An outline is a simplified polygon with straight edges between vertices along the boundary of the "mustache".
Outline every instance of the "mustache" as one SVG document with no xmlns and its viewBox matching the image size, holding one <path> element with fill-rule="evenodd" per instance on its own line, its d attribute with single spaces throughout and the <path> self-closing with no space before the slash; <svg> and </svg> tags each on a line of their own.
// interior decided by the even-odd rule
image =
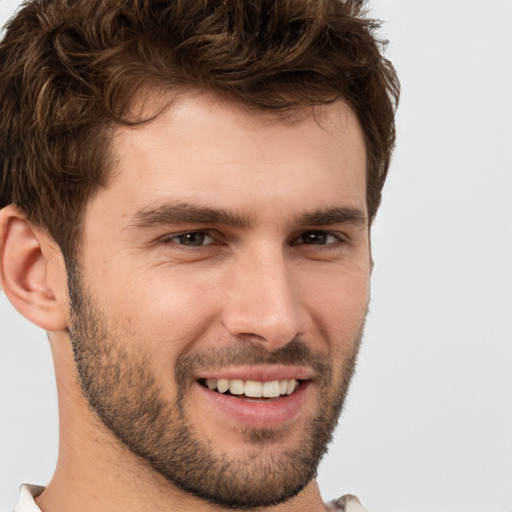
<svg viewBox="0 0 512 512">
<path fill-rule="evenodd" d="M 230 345 L 217 348 L 210 347 L 189 353 L 183 354 L 177 359 L 175 375 L 178 385 L 185 385 L 192 374 L 198 370 L 211 369 L 228 366 L 255 365 L 270 365 L 305 366 L 313 369 L 316 376 L 329 383 L 332 373 L 332 366 L 328 357 L 313 350 L 302 340 L 294 339 L 273 351 L 266 350 L 264 346 L 247 340 L 238 340 Z"/>
</svg>

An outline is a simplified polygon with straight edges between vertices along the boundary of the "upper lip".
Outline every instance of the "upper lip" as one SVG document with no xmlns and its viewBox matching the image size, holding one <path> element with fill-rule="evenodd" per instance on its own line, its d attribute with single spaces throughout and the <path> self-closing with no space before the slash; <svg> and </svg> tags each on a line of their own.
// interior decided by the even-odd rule
<svg viewBox="0 0 512 512">
<path fill-rule="evenodd" d="M 308 380 L 314 378 L 314 373 L 311 368 L 300 366 L 274 365 L 263 365 L 249 366 L 242 366 L 230 367 L 208 370 L 198 371 L 195 376 L 196 380 L 205 379 L 225 379 L 229 380 L 238 379 L 246 381 L 248 380 L 266 382 L 285 379 Z"/>
</svg>

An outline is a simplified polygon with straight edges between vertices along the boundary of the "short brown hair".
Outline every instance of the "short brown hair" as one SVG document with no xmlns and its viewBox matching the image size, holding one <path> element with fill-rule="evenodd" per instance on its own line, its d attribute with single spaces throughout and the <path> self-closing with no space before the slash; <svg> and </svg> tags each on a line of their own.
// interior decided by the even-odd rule
<svg viewBox="0 0 512 512">
<path fill-rule="evenodd" d="M 31 0 L 9 22 L 0 50 L 0 208 L 10 204 L 18 206 L 31 221 L 47 230 L 66 256 L 71 257 L 75 248 L 86 203 L 98 188 L 106 184 L 109 174 L 109 149 L 111 129 L 118 123 L 130 123 L 126 117 L 133 95 L 147 84 L 167 89 L 197 87 L 234 97 L 255 108 L 286 112 L 302 106 L 328 103 L 341 98 L 357 113 L 365 136 L 368 158 L 367 201 L 370 219 L 374 217 L 378 207 L 395 140 L 394 114 L 399 95 L 399 83 L 392 65 L 381 55 L 382 43 L 374 36 L 379 23 L 367 18 L 358 0 Z"/>
</svg>

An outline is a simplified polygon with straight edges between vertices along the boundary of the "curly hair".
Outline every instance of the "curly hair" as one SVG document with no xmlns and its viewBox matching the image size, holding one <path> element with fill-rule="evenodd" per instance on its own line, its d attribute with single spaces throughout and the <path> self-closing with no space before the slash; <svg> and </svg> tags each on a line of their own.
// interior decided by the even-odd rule
<svg viewBox="0 0 512 512">
<path fill-rule="evenodd" d="M 393 66 L 382 54 L 384 43 L 375 36 L 380 23 L 369 18 L 359 0 L 31 0 L 7 24 L 0 51 L 0 208 L 14 204 L 35 224 L 45 229 L 68 257 L 72 255 L 79 237 L 85 206 L 97 188 L 107 185 L 112 156 L 110 151 L 113 129 L 121 123 L 133 124 L 148 121 L 130 116 L 130 108 L 136 93 L 146 86 L 164 90 L 199 88 L 238 99 L 250 107 L 283 113 L 309 105 L 326 104 L 342 98 L 355 112 L 363 129 L 367 151 L 367 202 L 370 219 L 375 218 L 395 141 L 394 117 L 399 95 L 399 83 Z"/>
</svg>

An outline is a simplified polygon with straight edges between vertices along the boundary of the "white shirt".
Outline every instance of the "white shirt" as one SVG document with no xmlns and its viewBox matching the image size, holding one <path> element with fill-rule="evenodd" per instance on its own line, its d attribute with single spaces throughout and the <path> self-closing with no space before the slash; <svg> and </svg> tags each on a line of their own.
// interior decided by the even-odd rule
<svg viewBox="0 0 512 512">
<path fill-rule="evenodd" d="M 35 497 L 42 493 L 45 487 L 29 484 L 23 484 L 20 489 L 19 499 L 13 511 L 14 512 L 42 512 L 35 502 Z M 347 512 L 368 512 L 360 503 L 356 497 L 351 495 L 346 495 L 336 500 L 335 500 L 328 505 L 332 511 Z"/>
<path fill-rule="evenodd" d="M 36 504 L 34 498 L 40 494 L 41 494 L 44 489 L 44 487 L 28 484 L 23 484 L 20 488 L 20 492 L 18 500 L 13 512 L 41 512 L 41 510 Z"/>
</svg>

